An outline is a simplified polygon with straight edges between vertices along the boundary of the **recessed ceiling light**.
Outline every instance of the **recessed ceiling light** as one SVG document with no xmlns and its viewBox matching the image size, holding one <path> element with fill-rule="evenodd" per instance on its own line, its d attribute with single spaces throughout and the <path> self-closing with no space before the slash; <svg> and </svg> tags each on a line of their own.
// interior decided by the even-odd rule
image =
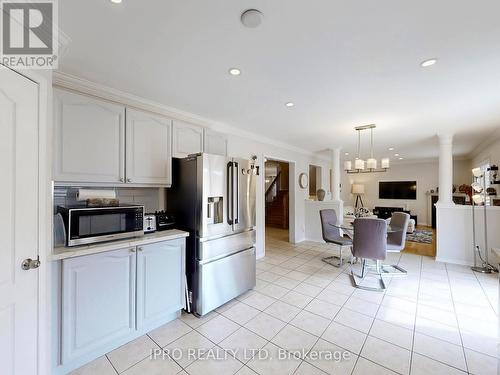
<svg viewBox="0 0 500 375">
<path fill-rule="evenodd" d="M 239 69 L 235 68 L 231 68 L 230 70 L 229 68 L 229 74 L 234 75 L 232 76 L 237 76 L 241 74 L 241 71 Z"/>
<path fill-rule="evenodd" d="M 113 3 L 118 4 L 122 2 L 122 0 L 109 0 Z"/>
<path fill-rule="evenodd" d="M 289 108 L 293 107 L 294 105 L 294 103 L 292 102 L 289 102 L 285 103 L 285 106 Z"/>
<path fill-rule="evenodd" d="M 241 21 L 243 25 L 249 28 L 255 28 L 259 26 L 262 22 L 263 18 L 263 15 L 259 10 L 255 9 L 249 9 L 245 11 L 244 11 L 241 16 Z"/>
<path fill-rule="evenodd" d="M 404 158 L 403 157 L 399 157 L 399 160 L 403 160 Z"/>
<path fill-rule="evenodd" d="M 395 153 L 394 156 L 398 157 L 399 155 L 399 153 Z"/>
<path fill-rule="evenodd" d="M 348 156 L 350 154 L 347 152 L 345 152 L 345 156 Z"/>
<path fill-rule="evenodd" d="M 428 67 L 433 65 L 437 63 L 437 59 L 435 58 L 431 58 L 433 59 L 428 59 L 424 61 L 420 64 L 423 67 Z"/>
<path fill-rule="evenodd" d="M 389 151 L 393 151 L 394 149 L 394 147 L 392 147 L 388 148 Z"/>
</svg>

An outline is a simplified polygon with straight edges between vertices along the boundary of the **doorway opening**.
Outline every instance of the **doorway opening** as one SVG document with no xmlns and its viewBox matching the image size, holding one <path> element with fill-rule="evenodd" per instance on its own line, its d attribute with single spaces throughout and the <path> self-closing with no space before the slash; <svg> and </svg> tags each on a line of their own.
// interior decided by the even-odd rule
<svg viewBox="0 0 500 375">
<path fill-rule="evenodd" d="M 265 212 L 265 223 L 266 243 L 275 242 L 289 242 L 290 235 L 289 231 L 290 225 L 290 172 L 289 163 L 283 161 L 267 159 L 265 162 L 265 184 L 264 188 Z"/>
<path fill-rule="evenodd" d="M 321 171 L 322 173 L 321 168 L 320 166 L 313 165 L 309 165 L 309 196 L 312 198 L 316 198 L 317 192 L 317 191 L 321 186 L 321 178 L 322 180 Z"/>
</svg>

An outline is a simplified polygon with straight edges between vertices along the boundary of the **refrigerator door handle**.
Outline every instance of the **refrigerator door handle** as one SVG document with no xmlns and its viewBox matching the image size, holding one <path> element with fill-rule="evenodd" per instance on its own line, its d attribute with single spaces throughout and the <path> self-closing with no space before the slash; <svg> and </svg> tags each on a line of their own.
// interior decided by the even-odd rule
<svg viewBox="0 0 500 375">
<path fill-rule="evenodd" d="M 239 163 L 234 161 L 233 166 L 234 164 L 233 171 L 233 192 L 234 190 L 234 185 L 236 189 L 236 194 L 235 194 L 234 199 L 236 210 L 235 208 L 233 220 L 234 224 L 238 224 L 239 222 L 239 202 L 240 198 L 239 179 Z"/>
<path fill-rule="evenodd" d="M 228 162 L 227 167 L 227 177 L 226 181 L 227 185 L 227 197 L 226 201 L 227 211 L 227 222 L 229 225 L 233 225 L 233 208 L 234 204 L 233 191 L 233 162 Z"/>
</svg>

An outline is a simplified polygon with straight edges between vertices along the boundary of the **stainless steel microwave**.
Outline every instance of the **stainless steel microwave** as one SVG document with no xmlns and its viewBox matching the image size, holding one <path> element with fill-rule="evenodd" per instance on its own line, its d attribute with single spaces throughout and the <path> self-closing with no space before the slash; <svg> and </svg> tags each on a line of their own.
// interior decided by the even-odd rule
<svg viewBox="0 0 500 375">
<path fill-rule="evenodd" d="M 139 236 L 143 235 L 144 206 L 136 205 L 122 205 L 115 207 L 94 207 L 90 208 L 78 206 L 72 206 L 66 207 L 58 206 L 57 210 L 62 216 L 67 236 L 67 246 L 74 246 L 93 243 L 102 242 Z"/>
</svg>

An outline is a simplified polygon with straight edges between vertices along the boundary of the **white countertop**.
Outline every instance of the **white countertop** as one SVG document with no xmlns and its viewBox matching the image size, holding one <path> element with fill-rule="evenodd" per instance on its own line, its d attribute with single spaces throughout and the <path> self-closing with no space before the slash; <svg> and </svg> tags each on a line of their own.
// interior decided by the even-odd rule
<svg viewBox="0 0 500 375">
<path fill-rule="evenodd" d="M 54 248 L 52 254 L 49 255 L 48 260 L 51 261 L 55 261 L 80 256 L 115 250 L 127 247 L 139 246 L 162 241 L 188 237 L 190 233 L 175 229 L 160 231 L 148 234 L 143 236 L 120 240 L 112 241 L 96 244 L 71 247 L 62 246 Z"/>
</svg>

